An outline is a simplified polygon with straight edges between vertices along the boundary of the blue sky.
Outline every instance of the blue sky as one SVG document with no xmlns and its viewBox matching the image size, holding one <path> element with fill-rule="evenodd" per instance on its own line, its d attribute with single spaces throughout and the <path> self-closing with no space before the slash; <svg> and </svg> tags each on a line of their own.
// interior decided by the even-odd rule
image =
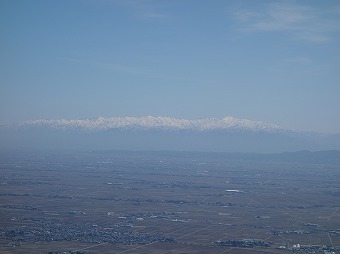
<svg viewBox="0 0 340 254">
<path fill-rule="evenodd" d="M 72 0 L 38 1 L 0 0 L 0 123 L 4 124 L 31 119 L 94 118 L 101 116 L 165 116 L 191 119 L 211 117 L 221 118 L 228 115 L 255 120 L 270 122 L 286 128 L 331 133 L 340 132 L 340 2 L 336 0 L 320 1 L 260 1 L 256 1 L 144 0 Z"/>
</svg>

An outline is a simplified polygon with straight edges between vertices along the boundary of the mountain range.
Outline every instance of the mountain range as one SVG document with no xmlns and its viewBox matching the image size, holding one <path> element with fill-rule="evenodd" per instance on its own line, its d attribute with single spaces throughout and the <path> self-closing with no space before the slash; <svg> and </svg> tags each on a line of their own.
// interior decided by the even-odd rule
<svg viewBox="0 0 340 254">
<path fill-rule="evenodd" d="M 63 119 L 55 120 L 37 119 L 0 127 L 0 148 L 5 149 L 27 148 L 38 149 L 65 149 L 98 150 L 104 149 L 127 150 L 151 150 L 232 152 L 257 152 L 266 153 L 305 150 L 335 150 L 340 149 L 340 134 L 326 134 L 288 130 L 273 124 L 228 116 L 221 119 L 214 118 L 196 119 L 180 119 L 168 117 L 148 117 L 101 117 L 94 119 Z"/>
<path fill-rule="evenodd" d="M 136 128 L 151 129 L 156 128 L 178 130 L 207 131 L 221 129 L 225 130 L 238 129 L 258 131 L 272 131 L 280 129 L 276 125 L 259 121 L 254 121 L 246 119 L 241 119 L 229 116 L 221 119 L 213 118 L 200 119 L 194 120 L 170 118 L 171 117 L 156 117 L 148 116 L 146 117 L 112 117 L 108 118 L 100 117 L 96 119 L 66 120 L 68 119 L 54 120 L 46 120 L 42 119 L 38 120 L 33 120 L 20 123 L 18 125 L 22 127 L 43 126 L 57 128 L 78 128 L 90 130 L 104 130 L 122 128 Z"/>
</svg>

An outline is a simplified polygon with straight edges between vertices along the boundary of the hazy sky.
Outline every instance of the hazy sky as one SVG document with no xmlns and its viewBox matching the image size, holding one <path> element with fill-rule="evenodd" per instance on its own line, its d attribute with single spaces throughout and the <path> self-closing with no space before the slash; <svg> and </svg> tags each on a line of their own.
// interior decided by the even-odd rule
<svg viewBox="0 0 340 254">
<path fill-rule="evenodd" d="M 340 132 L 340 0 L 317 1 L 307 0 L 301 1 L 177 0 L 60 0 L 51 1 L 0 0 L 0 123 L 11 123 L 28 119 L 93 118 L 100 116 L 166 116 L 193 119 L 198 118 L 232 116 L 270 122 L 286 128 L 327 132 Z"/>
</svg>

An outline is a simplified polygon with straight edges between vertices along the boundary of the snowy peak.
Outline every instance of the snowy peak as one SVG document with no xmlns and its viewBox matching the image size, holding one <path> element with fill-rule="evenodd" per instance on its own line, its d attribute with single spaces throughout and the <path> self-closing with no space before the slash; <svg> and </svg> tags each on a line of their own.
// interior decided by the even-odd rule
<svg viewBox="0 0 340 254">
<path fill-rule="evenodd" d="M 229 116 L 224 118 L 182 119 L 167 117 L 148 117 L 101 117 L 94 119 L 82 119 L 32 120 L 9 126 L 0 126 L 0 149 L 45 149 L 98 150 L 115 150 L 154 151 L 164 150 L 171 151 L 201 151 L 224 152 L 262 152 L 266 153 L 305 150 L 340 150 L 340 135 L 326 135 L 314 133 L 306 133 L 284 129 L 272 124 L 263 122 L 237 118 Z"/>
<path fill-rule="evenodd" d="M 158 117 L 149 116 L 145 117 L 100 117 L 96 119 L 70 119 L 48 120 L 43 119 L 26 121 L 19 124 L 19 126 L 26 127 L 48 127 L 60 129 L 78 128 L 88 130 L 98 130 L 121 129 L 130 128 L 153 129 L 188 130 L 198 131 L 221 130 L 240 130 L 263 131 L 269 131 L 269 132 L 281 130 L 281 128 L 273 124 L 259 121 L 254 121 L 246 119 L 241 119 L 230 116 L 225 117 L 221 119 L 213 118 L 198 119 L 194 120 L 165 117 Z"/>
</svg>

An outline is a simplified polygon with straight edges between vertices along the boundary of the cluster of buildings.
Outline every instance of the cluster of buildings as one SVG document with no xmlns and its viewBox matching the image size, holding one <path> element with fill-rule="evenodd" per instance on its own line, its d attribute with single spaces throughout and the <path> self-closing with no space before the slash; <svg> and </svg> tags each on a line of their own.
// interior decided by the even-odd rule
<svg viewBox="0 0 340 254">
<path fill-rule="evenodd" d="M 51 251 L 47 252 L 47 254 L 94 254 L 94 252 L 82 251 Z"/>
<path fill-rule="evenodd" d="M 297 234 L 311 234 L 311 232 L 310 231 L 298 230 L 286 230 L 272 229 L 271 231 L 273 235 L 289 235 L 294 234 L 292 235 Z"/>
<path fill-rule="evenodd" d="M 74 224 L 66 221 L 40 218 L 16 218 L 16 220 L 26 221 L 25 226 L 18 225 L 7 227 L 0 227 L 0 239 L 7 240 L 13 243 L 34 242 L 43 241 L 47 242 L 52 241 L 78 241 L 88 243 L 101 243 L 106 242 L 111 243 L 134 244 L 148 244 L 154 242 L 175 242 L 174 238 L 169 237 L 157 234 L 152 234 L 136 232 L 127 230 L 129 227 L 117 225 L 106 225 L 104 226 L 85 223 L 80 223 Z"/>
<path fill-rule="evenodd" d="M 294 244 L 291 246 L 290 247 L 287 243 L 286 246 L 280 246 L 279 249 L 282 249 L 291 251 L 295 252 L 298 251 L 302 251 L 305 253 L 316 253 L 331 254 L 335 254 L 339 249 L 332 246 L 320 245 L 310 245 Z"/>
<path fill-rule="evenodd" d="M 258 239 L 243 239 L 241 240 L 236 240 L 218 241 L 214 242 L 214 243 L 219 245 L 219 246 L 238 247 L 248 248 L 261 247 L 270 247 L 272 244 L 272 242 L 262 240 Z"/>
</svg>

